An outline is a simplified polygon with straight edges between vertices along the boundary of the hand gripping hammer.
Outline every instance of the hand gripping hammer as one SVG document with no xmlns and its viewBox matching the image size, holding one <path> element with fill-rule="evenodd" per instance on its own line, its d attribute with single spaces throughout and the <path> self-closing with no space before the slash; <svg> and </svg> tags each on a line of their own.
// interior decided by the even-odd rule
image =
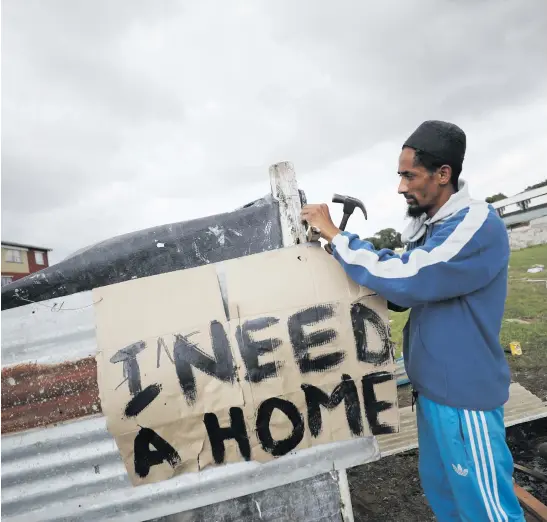
<svg viewBox="0 0 547 522">
<path fill-rule="evenodd" d="M 349 218 L 352 214 L 356 208 L 360 208 L 363 213 L 366 220 L 367 218 L 367 212 L 365 207 L 362 201 L 358 199 L 349 196 L 345 196 L 338 194 L 334 194 L 331 202 L 338 203 L 343 203 L 343 216 L 339 228 L 342 231 L 344 231 L 347 224 Z M 330 254 L 332 254 L 332 247 L 329 243 L 323 248 Z"/>
</svg>

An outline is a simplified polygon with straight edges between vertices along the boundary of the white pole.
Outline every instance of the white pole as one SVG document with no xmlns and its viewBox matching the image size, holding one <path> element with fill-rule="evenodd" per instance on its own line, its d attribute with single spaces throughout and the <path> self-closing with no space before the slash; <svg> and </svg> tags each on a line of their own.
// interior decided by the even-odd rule
<svg viewBox="0 0 547 522">
<path fill-rule="evenodd" d="M 294 168 L 291 162 L 283 162 L 272 165 L 269 170 L 272 197 L 279 203 L 280 217 L 283 242 L 283 246 L 292 246 L 306 242 L 306 233 L 305 228 L 301 221 L 300 215 L 302 207 Z"/>
<path fill-rule="evenodd" d="M 341 513 L 343 522 L 354 522 L 353 510 L 352 507 L 350 491 L 347 476 L 346 469 L 341 469 L 336 472 L 338 476 L 338 481 L 341 503 Z"/>
</svg>

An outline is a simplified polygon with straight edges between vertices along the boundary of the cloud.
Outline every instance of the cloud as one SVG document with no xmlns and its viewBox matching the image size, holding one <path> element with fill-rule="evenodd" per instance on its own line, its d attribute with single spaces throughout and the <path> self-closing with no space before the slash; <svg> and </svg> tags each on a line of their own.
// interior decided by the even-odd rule
<svg viewBox="0 0 547 522">
<path fill-rule="evenodd" d="M 451 119 L 468 133 L 468 154 L 463 171 L 476 198 L 502 191 L 512 193 L 544 178 L 539 157 L 547 136 L 545 129 L 547 77 L 542 57 L 547 9 L 543 0 L 494 2 L 422 1 L 419 5 L 402 2 L 245 2 L 181 2 L 52 0 L 48 2 L 7 0 L 3 5 L 2 230 L 3 238 L 52 246 L 54 261 L 91 243 L 132 230 L 229 210 L 267 193 L 269 164 L 291 160 L 310 201 L 329 201 L 335 191 L 361 197 L 369 209 L 369 220 L 352 218 L 359 232 L 366 236 L 385 226 L 402 227 L 404 210 L 397 189 L 396 165 L 401 143 L 424 118 Z"/>
</svg>

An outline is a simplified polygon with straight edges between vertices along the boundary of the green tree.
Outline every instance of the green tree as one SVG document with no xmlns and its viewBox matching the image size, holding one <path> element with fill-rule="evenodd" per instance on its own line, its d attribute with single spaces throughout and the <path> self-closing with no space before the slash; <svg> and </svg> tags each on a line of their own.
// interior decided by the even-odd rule
<svg viewBox="0 0 547 522">
<path fill-rule="evenodd" d="M 485 201 L 490 204 L 507 198 L 507 196 L 502 193 L 499 193 L 492 196 L 486 198 Z"/>
<path fill-rule="evenodd" d="M 379 246 L 379 238 L 375 237 L 369 237 L 364 239 L 369 242 L 373 244 L 374 249 L 378 250 L 382 247 Z"/>
<path fill-rule="evenodd" d="M 387 228 L 379 231 L 372 237 L 365 239 L 372 243 L 375 249 L 379 250 L 383 248 L 394 250 L 395 248 L 399 248 L 403 246 L 401 239 L 401 234 L 392 228 Z"/>
<path fill-rule="evenodd" d="M 528 187 L 524 190 L 530 190 L 542 187 L 547 185 L 547 180 L 545 180 L 541 182 Z"/>
</svg>

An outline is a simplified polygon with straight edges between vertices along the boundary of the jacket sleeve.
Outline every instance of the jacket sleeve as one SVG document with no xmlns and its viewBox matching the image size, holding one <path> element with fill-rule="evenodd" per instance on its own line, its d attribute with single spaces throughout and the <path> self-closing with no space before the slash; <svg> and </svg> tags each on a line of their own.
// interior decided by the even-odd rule
<svg viewBox="0 0 547 522">
<path fill-rule="evenodd" d="M 503 222 L 496 216 L 491 215 L 487 205 L 476 204 L 443 223 L 422 246 L 399 255 L 389 249 L 375 250 L 370 242 L 359 239 L 357 235 L 346 232 L 337 235 L 332 242 L 334 255 L 348 274 L 355 282 L 376 292 L 392 303 L 401 307 L 411 307 L 429 302 L 445 300 L 468 294 L 485 286 L 507 265 L 509 257 L 508 236 Z"/>
</svg>

